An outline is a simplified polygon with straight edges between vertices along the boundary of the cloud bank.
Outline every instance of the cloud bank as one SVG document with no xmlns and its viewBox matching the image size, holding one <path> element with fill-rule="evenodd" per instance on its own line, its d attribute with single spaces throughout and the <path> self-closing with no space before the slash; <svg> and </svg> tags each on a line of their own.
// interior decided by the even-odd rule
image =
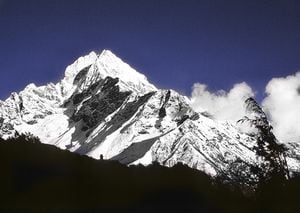
<svg viewBox="0 0 300 213">
<path fill-rule="evenodd" d="M 300 142 L 300 71 L 294 75 L 288 76 L 284 78 L 274 78 L 270 80 L 266 87 L 266 96 L 262 102 L 262 107 L 267 114 L 272 124 L 274 133 L 281 142 Z M 215 92 L 209 91 L 207 85 L 199 83 L 194 83 L 191 96 L 191 104 L 195 111 L 202 112 L 207 112 L 212 115 L 214 119 L 221 120 L 236 121 L 242 118 L 246 114 L 244 101 L 249 97 L 254 97 L 254 91 L 247 83 L 244 82 L 235 84 L 231 90 L 227 92 L 222 90 Z"/>
<path fill-rule="evenodd" d="M 274 78 L 267 84 L 266 89 L 267 97 L 263 100 L 262 104 L 264 109 L 269 116 L 271 120 L 272 124 L 274 128 L 274 132 L 278 139 L 284 141 L 293 141 L 300 142 L 300 71 L 294 75 L 288 76 L 284 78 Z"/>
<path fill-rule="evenodd" d="M 194 84 L 191 97 L 191 102 L 192 106 L 196 111 L 201 112 L 207 112 L 212 115 L 215 119 L 220 120 L 225 120 L 236 121 L 240 119 L 245 115 L 244 101 L 249 97 L 255 96 L 253 91 L 244 81 L 243 83 L 235 84 L 232 89 L 228 92 L 224 91 L 225 90 L 220 90 L 216 92 L 211 92 L 207 89 L 207 85 L 202 84 L 198 83 Z"/>
</svg>

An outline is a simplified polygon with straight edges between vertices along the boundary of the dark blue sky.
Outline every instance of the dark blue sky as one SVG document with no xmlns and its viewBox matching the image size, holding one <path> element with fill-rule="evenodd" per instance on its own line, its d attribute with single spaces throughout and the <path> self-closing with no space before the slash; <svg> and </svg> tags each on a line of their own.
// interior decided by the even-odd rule
<svg viewBox="0 0 300 213">
<path fill-rule="evenodd" d="M 109 49 L 131 65 L 146 74 L 149 80 L 160 87 L 175 89 L 185 94 L 190 94 L 193 83 L 198 82 L 208 84 L 211 90 L 230 89 L 234 83 L 245 81 L 262 94 L 266 83 L 273 77 L 286 76 L 300 70 L 300 1 L 294 0 L 251 0 L 247 1 L 237 0 L 81 0 L 0 0 L 0 99 L 7 98 L 12 91 L 18 91 L 24 88 L 28 83 L 33 82 L 39 85 L 62 78 L 65 67 L 79 57 L 93 50 Z"/>
</svg>

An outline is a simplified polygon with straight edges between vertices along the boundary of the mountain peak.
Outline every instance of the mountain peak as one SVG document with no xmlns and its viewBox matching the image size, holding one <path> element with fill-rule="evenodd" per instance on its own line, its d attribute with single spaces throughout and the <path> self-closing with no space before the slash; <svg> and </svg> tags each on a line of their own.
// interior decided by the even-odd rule
<svg viewBox="0 0 300 213">
<path fill-rule="evenodd" d="M 148 82 L 147 78 L 108 50 L 104 50 L 99 54 L 92 52 L 79 58 L 72 64 L 66 68 L 64 79 L 58 83 L 37 87 L 33 84 L 29 85 L 19 93 L 14 93 L 4 102 L 0 102 L 0 137 L 4 138 L 13 137 L 16 132 L 23 133 L 28 132 L 40 138 L 42 142 L 55 145 L 62 148 L 99 159 L 101 155 L 106 159 L 114 159 L 126 164 L 150 164 L 154 161 L 166 166 L 174 166 L 178 161 L 213 175 L 231 168 L 227 165 L 239 158 L 249 164 L 256 163 L 256 155 L 252 148 L 256 145 L 255 135 L 240 131 L 237 125 L 226 122 L 215 121 L 204 115 L 198 113 L 193 110 L 188 99 L 174 91 L 157 89 L 154 85 Z M 248 103 L 250 115 L 253 111 L 254 117 L 258 114 L 265 115 L 254 99 L 249 99 Z M 293 170 L 297 170 L 299 166 L 296 156 L 291 154 L 287 160 L 290 166 L 294 164 Z"/>
<path fill-rule="evenodd" d="M 85 85 L 89 85 L 107 77 L 118 78 L 120 82 L 121 89 L 128 90 L 140 93 L 144 93 L 157 90 L 155 86 L 148 82 L 147 78 L 142 74 L 138 72 L 133 68 L 123 61 L 113 53 L 109 50 L 103 50 L 99 55 L 95 52 L 91 52 L 87 55 L 79 58 L 72 64 L 66 68 L 65 74 L 65 78 L 61 82 L 63 93 L 67 96 L 71 94 L 78 85 L 75 84 L 80 80 Z"/>
<path fill-rule="evenodd" d="M 112 57 L 117 58 L 118 58 L 111 50 L 105 49 L 99 54 L 99 57 L 104 56 Z"/>
</svg>

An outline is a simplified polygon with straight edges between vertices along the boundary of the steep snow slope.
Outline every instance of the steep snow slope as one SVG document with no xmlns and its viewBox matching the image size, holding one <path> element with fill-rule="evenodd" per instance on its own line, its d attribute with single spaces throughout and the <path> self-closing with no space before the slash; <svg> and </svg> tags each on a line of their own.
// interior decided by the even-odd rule
<svg viewBox="0 0 300 213">
<path fill-rule="evenodd" d="M 15 130 L 22 132 L 26 131 L 33 132 L 36 128 L 38 133 L 43 126 L 50 131 L 53 129 L 47 126 L 49 122 L 43 121 L 47 115 L 47 120 L 53 119 L 56 121 L 63 120 L 68 121 L 69 118 L 65 115 L 66 108 L 62 105 L 73 95 L 78 99 L 80 94 L 85 95 L 83 92 L 93 85 L 109 76 L 113 78 L 122 78 L 118 83 L 119 89 L 141 94 L 151 91 L 156 90 L 155 86 L 149 83 L 144 75 L 140 74 L 109 51 L 105 50 L 99 55 L 92 51 L 88 56 L 81 57 L 66 69 L 64 79 L 55 85 L 51 83 L 45 86 L 38 87 L 33 84 L 28 85 L 25 89 L 18 94 L 14 93 L 4 102 L 0 101 L 0 122 L 2 133 L 0 133 L 4 137 L 13 136 Z M 50 137 L 43 134 L 38 134 L 41 138 L 46 137 L 45 139 Z M 62 123 L 65 127 L 65 123 L 61 121 L 58 126 Z M 91 97 L 85 97 L 86 100 Z M 61 114 L 61 120 L 59 117 Z"/>
<path fill-rule="evenodd" d="M 93 52 L 86 56 L 80 58 L 67 68 L 63 80 L 57 83 L 39 87 L 31 84 L 18 94 L 14 93 L 5 101 L 0 103 L 0 134 L 3 138 L 13 136 L 17 132 L 22 133 L 29 132 L 39 137 L 43 143 L 50 144 L 98 159 L 102 155 L 107 159 L 114 159 L 126 164 L 149 164 L 155 161 L 167 166 L 174 166 L 178 161 L 213 175 L 220 171 L 225 171 L 230 163 L 237 159 L 241 159 L 248 163 L 253 164 L 257 160 L 253 148 L 256 139 L 250 134 L 240 131 L 240 127 L 233 123 L 216 121 L 200 113 L 195 112 L 189 105 L 189 99 L 172 90 L 160 90 L 147 81 L 146 77 L 136 71 L 108 50 L 104 50 L 100 55 Z M 288 162 L 293 170 L 298 170 L 300 166 L 299 160 L 300 152 L 298 144 L 290 144 L 292 148 L 288 156 Z"/>
</svg>

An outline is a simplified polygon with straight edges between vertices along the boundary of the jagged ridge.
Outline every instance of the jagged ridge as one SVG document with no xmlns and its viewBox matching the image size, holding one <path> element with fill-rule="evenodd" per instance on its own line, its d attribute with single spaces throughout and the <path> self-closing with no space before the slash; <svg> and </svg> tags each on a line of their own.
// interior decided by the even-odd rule
<svg viewBox="0 0 300 213">
<path fill-rule="evenodd" d="M 31 84 L 18 94 L 14 93 L 5 101 L 0 103 L 0 131 L 1 137 L 6 138 L 14 135 L 16 131 L 21 133 L 28 132 L 39 137 L 42 142 L 98 159 L 103 155 L 105 159 L 114 159 L 126 164 L 150 164 L 154 161 L 166 166 L 172 166 L 179 162 L 213 175 L 225 171 L 230 163 L 240 159 L 250 164 L 256 163 L 257 157 L 253 149 L 255 142 L 253 135 L 240 131 L 239 126 L 234 123 L 217 121 L 213 120 L 202 113 L 197 113 L 190 107 L 188 98 L 172 90 L 160 90 L 147 81 L 146 77 L 136 71 L 109 51 L 105 49 L 100 55 L 93 52 L 86 56 L 80 58 L 71 65 L 67 67 L 64 79 L 56 84 L 50 84 L 39 87 Z M 299 170 L 299 153 L 293 149 L 287 156 L 289 167 L 293 170 Z M 289 147 L 300 147 L 293 144 Z"/>
</svg>

